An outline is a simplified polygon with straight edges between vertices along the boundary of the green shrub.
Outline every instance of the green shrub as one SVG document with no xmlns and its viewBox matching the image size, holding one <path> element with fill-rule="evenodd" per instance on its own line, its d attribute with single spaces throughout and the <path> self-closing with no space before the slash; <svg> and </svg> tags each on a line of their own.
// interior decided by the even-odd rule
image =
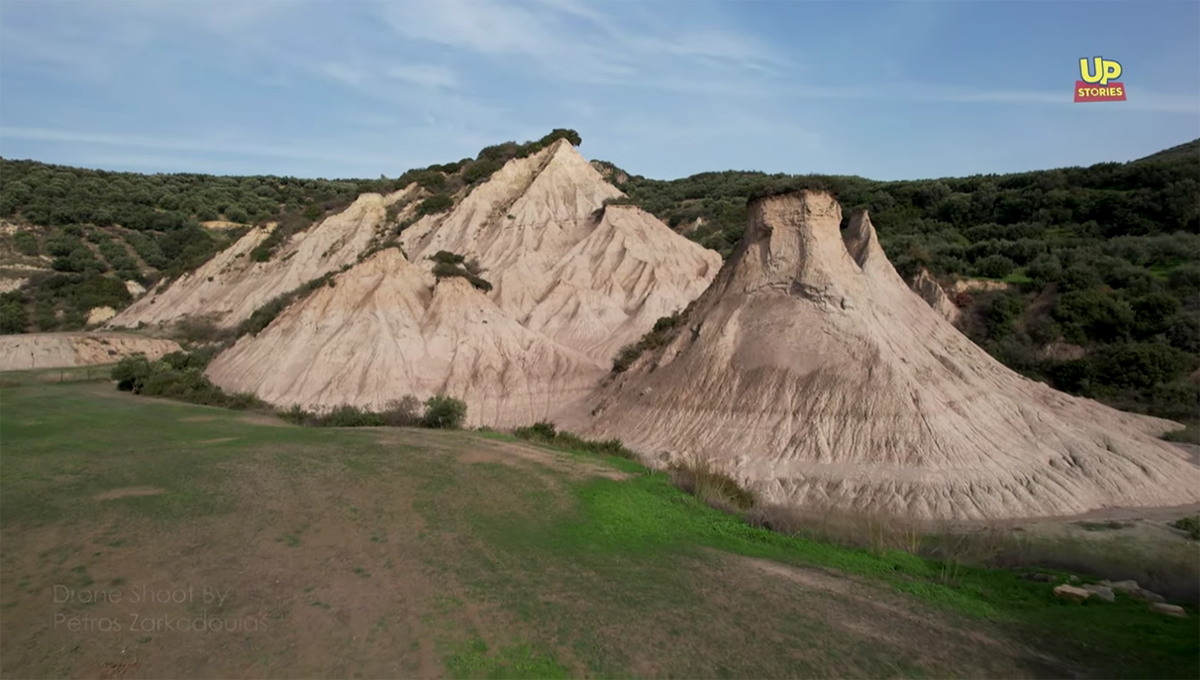
<svg viewBox="0 0 1200 680">
<path fill-rule="evenodd" d="M 417 216 L 423 216 L 430 215 L 446 211 L 453 207 L 454 203 L 453 199 L 449 196 L 444 194 L 436 194 L 423 200 L 417 207 L 415 212 Z"/>
<path fill-rule="evenodd" d="M 1196 357 L 1164 344 L 1130 344 L 1106 346 L 1093 354 L 1096 381 L 1107 386 L 1146 389 L 1158 384 L 1170 382 L 1195 368 Z"/>
<path fill-rule="evenodd" d="M 1055 320 L 1062 325 L 1064 337 L 1069 341 L 1078 344 L 1083 344 L 1089 341 L 1114 342 L 1126 339 L 1134 323 L 1134 314 L 1128 303 L 1095 289 L 1069 291 L 1061 296 L 1054 307 L 1052 314 Z"/>
<path fill-rule="evenodd" d="M 395 427 L 413 427 L 421 424 L 421 403 L 417 398 L 411 395 L 407 395 L 401 398 L 389 401 L 380 415 L 384 425 Z"/>
<path fill-rule="evenodd" d="M 1079 394 L 1087 394 L 1095 377 L 1095 373 L 1092 362 L 1085 358 L 1061 361 L 1047 366 L 1046 372 L 1055 388 L 1068 392 Z"/>
<path fill-rule="evenodd" d="M 439 192 L 446 186 L 446 177 L 440 172 L 433 170 L 428 170 L 418 174 L 415 180 L 419 187 L 431 192 Z"/>
<path fill-rule="evenodd" d="M 600 441 L 584 439 L 572 433 L 558 431 L 553 423 L 546 421 L 541 421 L 530 426 L 513 429 L 513 435 L 521 439 L 550 445 L 567 450 L 603 456 L 612 456 L 632 460 L 638 460 L 636 453 L 624 447 L 623 443 L 618 439 L 613 439 Z"/>
<path fill-rule="evenodd" d="M 252 394 L 228 394 L 212 383 L 203 373 L 203 367 L 211 360 L 211 355 L 190 356 L 186 353 L 176 352 L 166 355 L 163 359 L 152 362 L 148 361 L 144 354 L 136 354 L 122 359 L 112 370 L 112 378 L 117 381 L 117 389 L 147 396 L 158 396 L 198 404 L 241 410 L 256 408 L 267 408 L 266 404 Z"/>
<path fill-rule="evenodd" d="M 40 253 L 36 237 L 31 232 L 25 231 L 21 231 L 14 234 L 14 244 L 18 251 L 27 256 L 36 256 Z"/>
<path fill-rule="evenodd" d="M 1015 262 L 1011 259 L 1002 255 L 996 255 L 988 256 L 978 261 L 975 266 L 976 272 L 981 277 L 997 279 L 1003 279 L 1013 272 L 1016 266 Z"/>
<path fill-rule="evenodd" d="M 309 204 L 302 214 L 304 218 L 310 221 L 316 221 L 322 216 L 323 212 L 320 206 L 315 204 Z"/>
<path fill-rule="evenodd" d="M 421 422 L 424 427 L 442 429 L 460 429 L 466 417 L 467 407 L 466 402 L 447 396 L 432 396 L 425 403 L 425 410 Z"/>
<path fill-rule="evenodd" d="M 453 264 L 449 261 L 437 261 L 432 272 L 438 279 L 454 277 L 459 277 L 467 279 L 475 288 L 482 290 L 486 292 L 492 290 L 492 284 L 470 272 L 461 266 Z M 458 259 L 454 261 L 462 262 L 462 256 L 454 255 L 441 250 L 434 258 L 435 260 L 440 256 L 447 256 Z"/>
<path fill-rule="evenodd" d="M 22 297 L 19 291 L 11 291 L 0 295 L 0 334 L 24 333 L 29 324 L 29 320 L 24 306 Z"/>
<path fill-rule="evenodd" d="M 326 286 L 332 286 L 335 273 L 329 272 L 294 289 L 270 300 L 259 307 L 244 321 L 238 326 L 235 335 L 239 337 L 247 334 L 256 335 L 263 330 L 285 309 L 313 291 Z"/>
<path fill-rule="evenodd" d="M 334 408 L 320 417 L 319 425 L 330 427 L 366 427 L 381 426 L 385 424 L 382 415 L 352 405 L 344 404 Z"/>
<path fill-rule="evenodd" d="M 464 256 L 455 254 L 441 249 L 430 258 L 435 262 L 441 264 L 456 265 L 464 262 Z"/>
<path fill-rule="evenodd" d="M 690 463 L 673 463 L 666 469 L 676 487 L 715 508 L 735 513 L 748 511 L 755 507 L 757 500 L 752 492 L 743 488 L 729 475 L 719 470 L 709 460 Z"/>
<path fill-rule="evenodd" d="M 613 360 L 612 372 L 620 373 L 626 370 L 640 357 L 644 350 L 644 346 L 640 343 L 633 343 L 622 347 Z"/>
<path fill-rule="evenodd" d="M 1171 523 L 1171 526 L 1187 532 L 1192 540 L 1200 540 L 1200 516 L 1188 516 Z"/>
<path fill-rule="evenodd" d="M 645 351 L 650 351 L 667 345 L 675 336 L 686 315 L 687 309 L 667 317 L 660 317 L 655 323 L 651 331 L 646 334 L 639 342 L 622 347 L 613 360 L 613 372 L 618 373 L 626 371 Z"/>
</svg>

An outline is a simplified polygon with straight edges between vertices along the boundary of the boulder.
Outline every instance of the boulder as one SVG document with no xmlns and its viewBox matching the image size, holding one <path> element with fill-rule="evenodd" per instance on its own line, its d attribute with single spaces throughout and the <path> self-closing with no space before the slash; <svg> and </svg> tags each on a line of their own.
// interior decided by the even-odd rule
<svg viewBox="0 0 1200 680">
<path fill-rule="evenodd" d="M 1115 595 L 1112 588 L 1097 584 L 1085 584 L 1083 588 L 1100 598 L 1108 602 L 1115 602 Z"/>
<path fill-rule="evenodd" d="M 1054 587 L 1054 594 L 1061 599 L 1067 599 L 1079 602 L 1087 600 L 1093 593 L 1089 590 L 1065 584 Z"/>
<path fill-rule="evenodd" d="M 1127 580 L 1115 582 L 1105 580 L 1100 582 L 1100 585 L 1108 587 L 1116 591 L 1121 592 L 1133 598 L 1150 602 L 1163 602 L 1164 598 L 1158 594 L 1140 587 L 1135 580 Z"/>
<path fill-rule="evenodd" d="M 1186 618 L 1187 614 L 1181 606 L 1169 604 L 1161 602 L 1155 602 L 1150 605 L 1150 610 L 1159 613 L 1169 616 L 1180 618 Z"/>
</svg>

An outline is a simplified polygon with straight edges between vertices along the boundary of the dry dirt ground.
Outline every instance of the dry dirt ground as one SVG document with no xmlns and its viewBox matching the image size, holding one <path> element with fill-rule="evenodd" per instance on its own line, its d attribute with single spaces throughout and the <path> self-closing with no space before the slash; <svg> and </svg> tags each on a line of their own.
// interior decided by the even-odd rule
<svg viewBox="0 0 1200 680">
<path fill-rule="evenodd" d="M 1022 634 L 1013 615 L 959 592 L 922 582 L 906 589 L 870 574 L 908 563 L 764 535 L 697 503 L 637 466 L 537 448 L 485 434 L 398 429 L 313 429 L 284 426 L 268 418 L 118 394 L 109 383 L 34 384 L 0 392 L 0 676 L 139 678 L 190 677 L 1040 677 L 1107 676 L 1110 659 L 1069 653 L 1037 634 Z M 1146 619 L 1154 634 L 1184 635 L 1192 621 Z M 1153 669 L 1190 668 L 1168 650 L 1154 653 Z M 1048 595 L 1038 606 L 1058 607 Z"/>
</svg>

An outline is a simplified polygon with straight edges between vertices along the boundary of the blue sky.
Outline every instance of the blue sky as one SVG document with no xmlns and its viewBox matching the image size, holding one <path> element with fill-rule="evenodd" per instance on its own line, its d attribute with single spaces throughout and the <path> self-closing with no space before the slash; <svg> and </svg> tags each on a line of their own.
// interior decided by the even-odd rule
<svg viewBox="0 0 1200 680">
<path fill-rule="evenodd" d="M 538 138 L 554 127 L 574 127 L 584 138 L 580 152 L 650 177 L 673 178 L 709 170 L 752 169 L 770 172 L 856 174 L 878 179 L 905 179 L 1012 171 L 1129 160 L 1200 136 L 1200 1 L 1083 2 L 946 0 L 910 2 L 535 0 L 346 0 L 336 3 L 296 0 L 103 1 L 0 0 L 0 156 L 119 170 L 371 178 L 471 156 L 490 143 Z M 1128 102 L 1073 104 L 1079 58 L 1097 56 L 1122 62 Z"/>
</svg>

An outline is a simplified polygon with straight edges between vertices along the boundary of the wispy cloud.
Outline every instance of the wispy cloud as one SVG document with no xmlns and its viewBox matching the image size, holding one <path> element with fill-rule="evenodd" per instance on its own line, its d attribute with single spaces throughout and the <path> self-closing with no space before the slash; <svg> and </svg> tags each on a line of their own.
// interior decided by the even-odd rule
<svg viewBox="0 0 1200 680">
<path fill-rule="evenodd" d="M 395 66 L 385 69 L 385 75 L 390 78 L 401 80 L 420 86 L 432 88 L 457 89 L 458 81 L 455 75 L 450 69 L 440 66 L 425 64 L 413 64 L 409 65 Z"/>
<path fill-rule="evenodd" d="M 648 17 L 649 25 L 641 30 L 610 17 L 601 7 L 614 7 L 563 0 L 542 0 L 535 2 L 514 2 L 503 0 L 440 0 L 436 4 L 386 3 L 379 6 L 382 17 L 395 32 L 406 38 L 440 45 L 446 48 L 508 62 L 514 69 L 533 70 L 549 80 L 603 85 L 695 89 L 688 84 L 716 76 L 728 79 L 733 73 L 751 71 L 770 73 L 789 61 L 762 42 L 720 28 L 681 26 L 676 12 L 668 25 Z M 623 10 L 633 3 L 622 3 Z"/>
<path fill-rule="evenodd" d="M 1059 91 L 985 89 L 916 83 L 887 82 L 874 86 L 790 86 L 781 90 L 780 95 L 795 99 L 864 100 L 900 101 L 922 103 L 962 103 L 1061 106 L 1074 104 L 1073 93 L 1069 88 Z M 1200 96 L 1143 92 L 1139 93 L 1134 89 L 1126 102 L 1105 107 L 1106 110 L 1117 110 L 1168 113 L 1187 113 L 1200 114 Z"/>
<path fill-rule="evenodd" d="M 57 143 L 88 144 L 129 148 L 143 148 L 162 151 L 187 151 L 239 156 L 258 156 L 311 161 L 327 161 L 341 163 L 363 163 L 394 164 L 395 158 L 313 149 L 309 143 L 298 143 L 294 145 L 274 145 L 238 140 L 223 140 L 218 138 L 198 139 L 171 138 L 128 134 L 116 134 L 29 127 L 0 126 L 0 140 L 31 140 Z"/>
</svg>

